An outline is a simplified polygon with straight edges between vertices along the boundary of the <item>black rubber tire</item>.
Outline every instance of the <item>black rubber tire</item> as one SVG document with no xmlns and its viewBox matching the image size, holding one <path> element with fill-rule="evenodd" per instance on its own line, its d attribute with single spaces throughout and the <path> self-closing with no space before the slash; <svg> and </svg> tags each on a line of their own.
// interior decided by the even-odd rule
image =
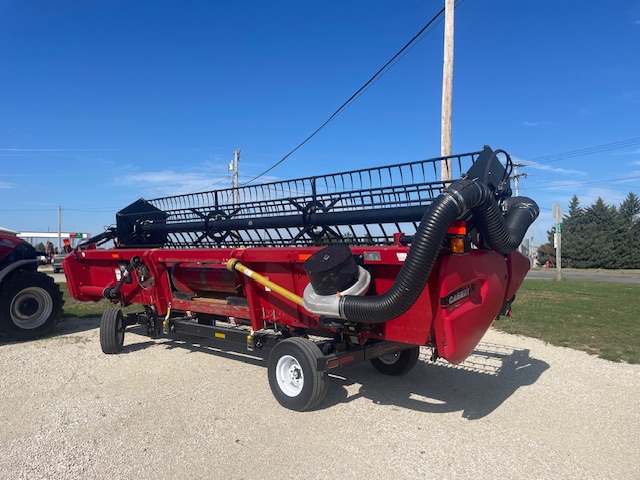
<svg viewBox="0 0 640 480">
<path fill-rule="evenodd" d="M 283 407 L 297 411 L 308 411 L 319 405 L 326 397 L 328 385 L 326 372 L 320 372 L 317 368 L 317 360 L 322 357 L 322 353 L 318 346 L 312 341 L 301 337 L 291 337 L 277 343 L 270 353 L 268 360 L 268 377 L 271 390 L 276 399 Z M 301 376 L 299 380 L 303 380 L 302 385 L 297 392 L 297 386 L 287 385 L 282 373 L 288 373 L 293 370 Z"/>
<path fill-rule="evenodd" d="M 60 271 L 60 269 L 56 268 L 54 268 L 53 271 L 55 273 L 59 273 Z"/>
<path fill-rule="evenodd" d="M 0 285 L 0 329 L 7 337 L 18 340 L 31 340 L 45 335 L 51 332 L 58 322 L 62 313 L 63 301 L 62 294 L 59 287 L 51 277 L 41 272 L 28 272 L 24 271 L 13 274 Z"/>
<path fill-rule="evenodd" d="M 397 376 L 405 374 L 415 367 L 419 358 L 420 350 L 419 346 L 414 346 L 414 347 L 381 357 L 378 357 L 371 360 L 371 364 L 380 372 L 386 375 L 393 376 Z"/>
<path fill-rule="evenodd" d="M 112 308 L 107 310 L 102 314 L 100 326 L 100 343 L 102 351 L 106 354 L 116 354 L 122 350 L 124 342 L 125 328 L 126 328 L 123 315 L 121 309 L 116 308 Z"/>
</svg>

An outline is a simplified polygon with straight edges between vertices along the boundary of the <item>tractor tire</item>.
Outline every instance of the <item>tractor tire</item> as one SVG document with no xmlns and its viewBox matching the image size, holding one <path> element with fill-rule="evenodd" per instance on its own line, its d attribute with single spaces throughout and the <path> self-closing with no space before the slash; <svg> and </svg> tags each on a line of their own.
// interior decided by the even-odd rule
<svg viewBox="0 0 640 480">
<path fill-rule="evenodd" d="M 386 375 L 393 376 L 397 376 L 405 374 L 416 366 L 421 349 L 417 346 L 411 348 L 372 359 L 371 364 L 380 372 Z"/>
<path fill-rule="evenodd" d="M 124 317 L 121 309 L 116 308 L 112 308 L 107 310 L 102 314 L 100 326 L 100 343 L 103 353 L 108 354 L 115 354 L 121 351 L 123 347 L 125 331 L 126 326 L 124 321 Z"/>
<path fill-rule="evenodd" d="M 313 341 L 299 337 L 291 337 L 277 343 L 270 353 L 267 366 L 269 383 L 273 394 L 279 403 L 286 408 L 297 411 L 307 411 L 313 409 L 323 401 L 327 393 L 327 372 L 320 372 L 317 368 L 317 362 L 323 353 Z"/>
<path fill-rule="evenodd" d="M 8 337 L 17 340 L 31 340 L 45 335 L 51 332 L 58 322 L 62 313 L 63 301 L 62 294 L 59 287 L 50 276 L 40 272 L 19 272 L 14 274 L 1 285 L 2 293 L 0 293 L 0 331 Z"/>
</svg>

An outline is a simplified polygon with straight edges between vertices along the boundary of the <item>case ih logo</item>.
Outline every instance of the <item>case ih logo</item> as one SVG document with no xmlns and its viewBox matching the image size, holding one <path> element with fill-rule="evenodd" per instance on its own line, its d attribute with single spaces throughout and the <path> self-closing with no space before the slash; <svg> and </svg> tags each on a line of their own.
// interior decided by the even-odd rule
<svg viewBox="0 0 640 480">
<path fill-rule="evenodd" d="M 475 292 L 476 287 L 475 283 L 470 285 L 465 286 L 458 289 L 441 298 L 441 307 L 445 308 L 449 307 L 470 296 L 472 292 Z"/>
</svg>

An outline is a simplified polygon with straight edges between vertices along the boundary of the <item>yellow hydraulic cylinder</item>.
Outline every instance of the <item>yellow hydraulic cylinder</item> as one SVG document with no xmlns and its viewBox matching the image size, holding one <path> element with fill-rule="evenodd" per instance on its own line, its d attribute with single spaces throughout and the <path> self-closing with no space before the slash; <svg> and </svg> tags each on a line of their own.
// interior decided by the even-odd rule
<svg viewBox="0 0 640 480">
<path fill-rule="evenodd" d="M 243 274 L 257 283 L 262 285 L 268 288 L 274 292 L 300 306 L 304 305 L 301 297 L 277 284 L 267 279 L 261 275 L 244 266 L 238 259 L 230 259 L 227 263 L 227 269 L 231 271 L 236 271 Z"/>
</svg>

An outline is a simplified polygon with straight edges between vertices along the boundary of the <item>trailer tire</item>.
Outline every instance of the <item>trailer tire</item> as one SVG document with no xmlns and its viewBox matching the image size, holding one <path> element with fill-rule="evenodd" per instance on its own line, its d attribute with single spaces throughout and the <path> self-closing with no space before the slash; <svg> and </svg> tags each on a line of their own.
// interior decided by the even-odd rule
<svg viewBox="0 0 640 480">
<path fill-rule="evenodd" d="M 318 346 L 312 341 L 301 337 L 292 337 L 278 342 L 271 352 L 268 359 L 268 377 L 271 390 L 276 399 L 283 407 L 297 411 L 308 411 L 319 405 L 326 398 L 327 390 L 326 372 L 317 371 L 317 360 L 322 357 L 322 353 Z"/>
<path fill-rule="evenodd" d="M 112 308 L 107 310 L 102 314 L 100 326 L 100 343 L 102 351 L 106 354 L 114 354 L 121 351 L 124 343 L 125 326 L 123 314 L 121 309 Z"/>
<path fill-rule="evenodd" d="M 62 313 L 63 299 L 59 286 L 55 283 L 51 277 L 41 272 L 25 272 L 13 273 L 0 287 L 2 291 L 0 295 L 0 330 L 9 337 L 18 340 L 31 340 L 47 334 L 56 326 Z"/>
<path fill-rule="evenodd" d="M 420 352 L 419 346 L 415 346 L 408 349 L 397 352 L 372 359 L 371 364 L 380 372 L 386 375 L 393 376 L 399 376 L 407 373 L 416 366 Z"/>
</svg>

